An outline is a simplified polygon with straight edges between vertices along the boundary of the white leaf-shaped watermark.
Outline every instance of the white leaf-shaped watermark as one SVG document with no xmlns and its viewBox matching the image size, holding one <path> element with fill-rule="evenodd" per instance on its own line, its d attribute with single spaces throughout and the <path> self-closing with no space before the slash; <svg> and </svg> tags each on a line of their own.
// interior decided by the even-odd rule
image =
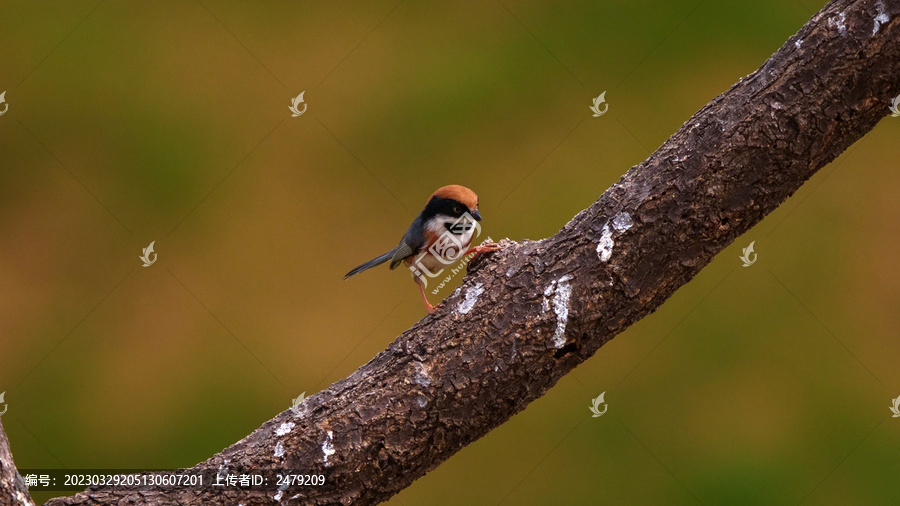
<svg viewBox="0 0 900 506">
<path fill-rule="evenodd" d="M 605 102 L 605 96 L 606 90 L 597 97 L 593 99 L 593 105 L 589 108 L 593 113 L 593 117 L 597 117 L 601 116 L 607 112 L 609 104 Z M 601 110 L 600 105 L 605 103 L 605 107 Z"/>
<path fill-rule="evenodd" d="M 154 251 L 153 246 L 154 248 L 155 240 L 146 248 L 142 249 L 143 254 L 139 258 L 144 262 L 143 267 L 147 267 L 153 264 L 156 260 L 158 255 Z M 150 258 L 152 254 L 152 259 Z"/>
<path fill-rule="evenodd" d="M 1 93 L 0 94 L 0 104 L 2 104 L 2 110 L 0 110 L 0 116 L 4 115 L 7 111 L 9 106 L 5 99 L 5 95 L 6 91 L 5 91 Z"/>
<path fill-rule="evenodd" d="M 754 251 L 753 246 L 754 248 L 755 241 L 752 241 L 748 247 L 742 249 L 742 256 L 738 257 L 743 261 L 743 267 L 747 267 L 753 264 L 757 260 L 757 255 Z"/>
<path fill-rule="evenodd" d="M 297 97 L 292 98 L 292 105 L 288 108 L 292 113 L 291 117 L 297 117 L 305 113 L 307 108 L 307 104 L 305 103 L 303 98 L 306 91 L 302 91 Z M 302 110 L 298 107 L 302 104 Z"/>
<path fill-rule="evenodd" d="M 296 399 L 292 399 L 292 403 L 291 410 L 295 416 L 300 416 L 302 410 L 301 405 L 305 400 L 305 390 Z"/>
<path fill-rule="evenodd" d="M 893 415 L 892 417 L 896 418 L 900 418 L 900 396 L 898 396 L 898 397 L 892 400 L 892 405 L 889 409 L 892 411 Z M 0 402 L 2 402 L 2 398 L 0 398 Z"/>
<path fill-rule="evenodd" d="M 604 399 L 605 395 L 605 391 L 597 397 L 592 400 L 592 404 L 589 408 L 592 413 L 592 417 L 599 417 L 605 414 L 609 406 L 606 404 Z M 603 409 L 601 412 L 599 408 L 602 403 L 603 405 Z"/>
<path fill-rule="evenodd" d="M 1 416 L 7 412 L 8 406 L 9 405 L 5 404 L 5 398 L 4 400 L 5 395 L 5 391 L 1 393 L 0 394 L 0 402 L 3 406 L 2 412 L 1 410 L 0 412 L 0 416 Z"/>
<path fill-rule="evenodd" d="M 900 95 L 893 98 L 892 103 L 889 107 L 891 111 L 891 117 L 900 117 Z"/>
</svg>

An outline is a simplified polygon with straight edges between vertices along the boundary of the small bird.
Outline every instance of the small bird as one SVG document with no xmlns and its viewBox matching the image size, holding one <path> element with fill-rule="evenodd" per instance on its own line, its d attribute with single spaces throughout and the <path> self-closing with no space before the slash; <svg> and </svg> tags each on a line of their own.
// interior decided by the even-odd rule
<svg viewBox="0 0 900 506">
<path fill-rule="evenodd" d="M 417 271 L 422 267 L 430 273 L 438 271 L 451 262 L 473 252 L 477 255 L 497 250 L 501 247 L 494 243 L 483 244 L 459 254 L 464 249 L 469 248 L 474 236 L 475 224 L 472 220 L 481 221 L 478 196 L 469 188 L 459 185 L 449 185 L 437 189 L 429 198 L 424 208 L 415 219 L 397 246 L 388 252 L 358 266 L 346 274 L 344 279 L 381 264 L 390 261 L 390 269 L 394 269 L 401 263 Z M 414 280 L 418 286 L 428 312 L 435 312 L 435 307 L 429 303 L 424 290 L 424 286 L 419 276 L 414 276 Z"/>
</svg>

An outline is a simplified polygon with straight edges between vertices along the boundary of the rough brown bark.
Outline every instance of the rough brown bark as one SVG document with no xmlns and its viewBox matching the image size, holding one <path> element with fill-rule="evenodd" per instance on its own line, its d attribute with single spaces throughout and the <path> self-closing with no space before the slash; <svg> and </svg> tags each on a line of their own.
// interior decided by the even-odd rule
<svg viewBox="0 0 900 506">
<path fill-rule="evenodd" d="M 900 92 L 900 0 L 834 0 L 825 7 L 760 68 L 701 109 L 644 162 L 630 170 L 595 202 L 547 240 L 504 243 L 504 249 L 474 264 L 462 287 L 444 302 L 437 313 L 424 318 L 358 371 L 306 400 L 299 415 L 287 410 L 197 468 L 292 468 L 326 476 L 325 486 L 289 489 L 279 496 L 282 503 L 325 504 L 339 503 L 370 504 L 385 500 L 524 408 L 614 336 L 654 310 L 736 238 L 778 206 L 816 172 L 870 130 L 887 112 L 891 98 Z M 185 490 L 174 494 L 159 490 L 131 492 L 90 489 L 75 496 L 51 500 L 48 505 L 129 504 L 272 504 L 272 493 L 232 491 L 218 494 Z M 275 457 L 276 444 L 284 448 L 283 456 Z"/>
<path fill-rule="evenodd" d="M 6 435 L 1 422 L 0 425 L 0 506 L 35 506 L 22 479 L 19 475 L 15 466 Z"/>
</svg>

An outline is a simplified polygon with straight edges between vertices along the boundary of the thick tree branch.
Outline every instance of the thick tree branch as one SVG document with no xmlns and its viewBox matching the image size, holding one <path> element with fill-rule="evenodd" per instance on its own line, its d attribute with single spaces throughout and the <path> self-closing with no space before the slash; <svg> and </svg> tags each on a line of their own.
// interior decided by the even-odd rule
<svg viewBox="0 0 900 506">
<path fill-rule="evenodd" d="M 631 170 L 555 235 L 542 241 L 504 242 L 505 248 L 473 266 L 462 287 L 445 301 L 437 313 L 424 318 L 358 371 L 306 400 L 299 414 L 284 412 L 197 468 L 294 468 L 326 476 L 325 486 L 291 488 L 278 496 L 284 504 L 372 504 L 386 499 L 523 409 L 614 336 L 654 310 L 737 237 L 770 213 L 817 171 L 869 131 L 887 112 L 891 97 L 900 94 L 900 0 L 834 0 L 825 7 L 760 68 L 701 109 L 645 161 Z M 210 490 L 169 492 L 158 490 L 135 492 L 90 489 L 73 497 L 53 499 L 48 505 L 116 504 L 271 504 L 273 493 Z"/>
<path fill-rule="evenodd" d="M 35 506 L 22 479 L 19 475 L 15 466 L 9 446 L 8 440 L 1 423 L 0 426 L 0 506 Z"/>
</svg>

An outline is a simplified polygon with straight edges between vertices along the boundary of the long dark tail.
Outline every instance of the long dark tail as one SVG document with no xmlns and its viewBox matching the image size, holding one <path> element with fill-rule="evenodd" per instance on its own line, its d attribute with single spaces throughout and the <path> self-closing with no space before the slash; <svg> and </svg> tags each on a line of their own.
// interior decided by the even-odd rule
<svg viewBox="0 0 900 506">
<path fill-rule="evenodd" d="M 345 275 L 344 280 L 352 276 L 368 269 L 374 267 L 390 260 L 396 250 L 392 250 L 384 254 L 362 264 L 353 269 Z"/>
</svg>

